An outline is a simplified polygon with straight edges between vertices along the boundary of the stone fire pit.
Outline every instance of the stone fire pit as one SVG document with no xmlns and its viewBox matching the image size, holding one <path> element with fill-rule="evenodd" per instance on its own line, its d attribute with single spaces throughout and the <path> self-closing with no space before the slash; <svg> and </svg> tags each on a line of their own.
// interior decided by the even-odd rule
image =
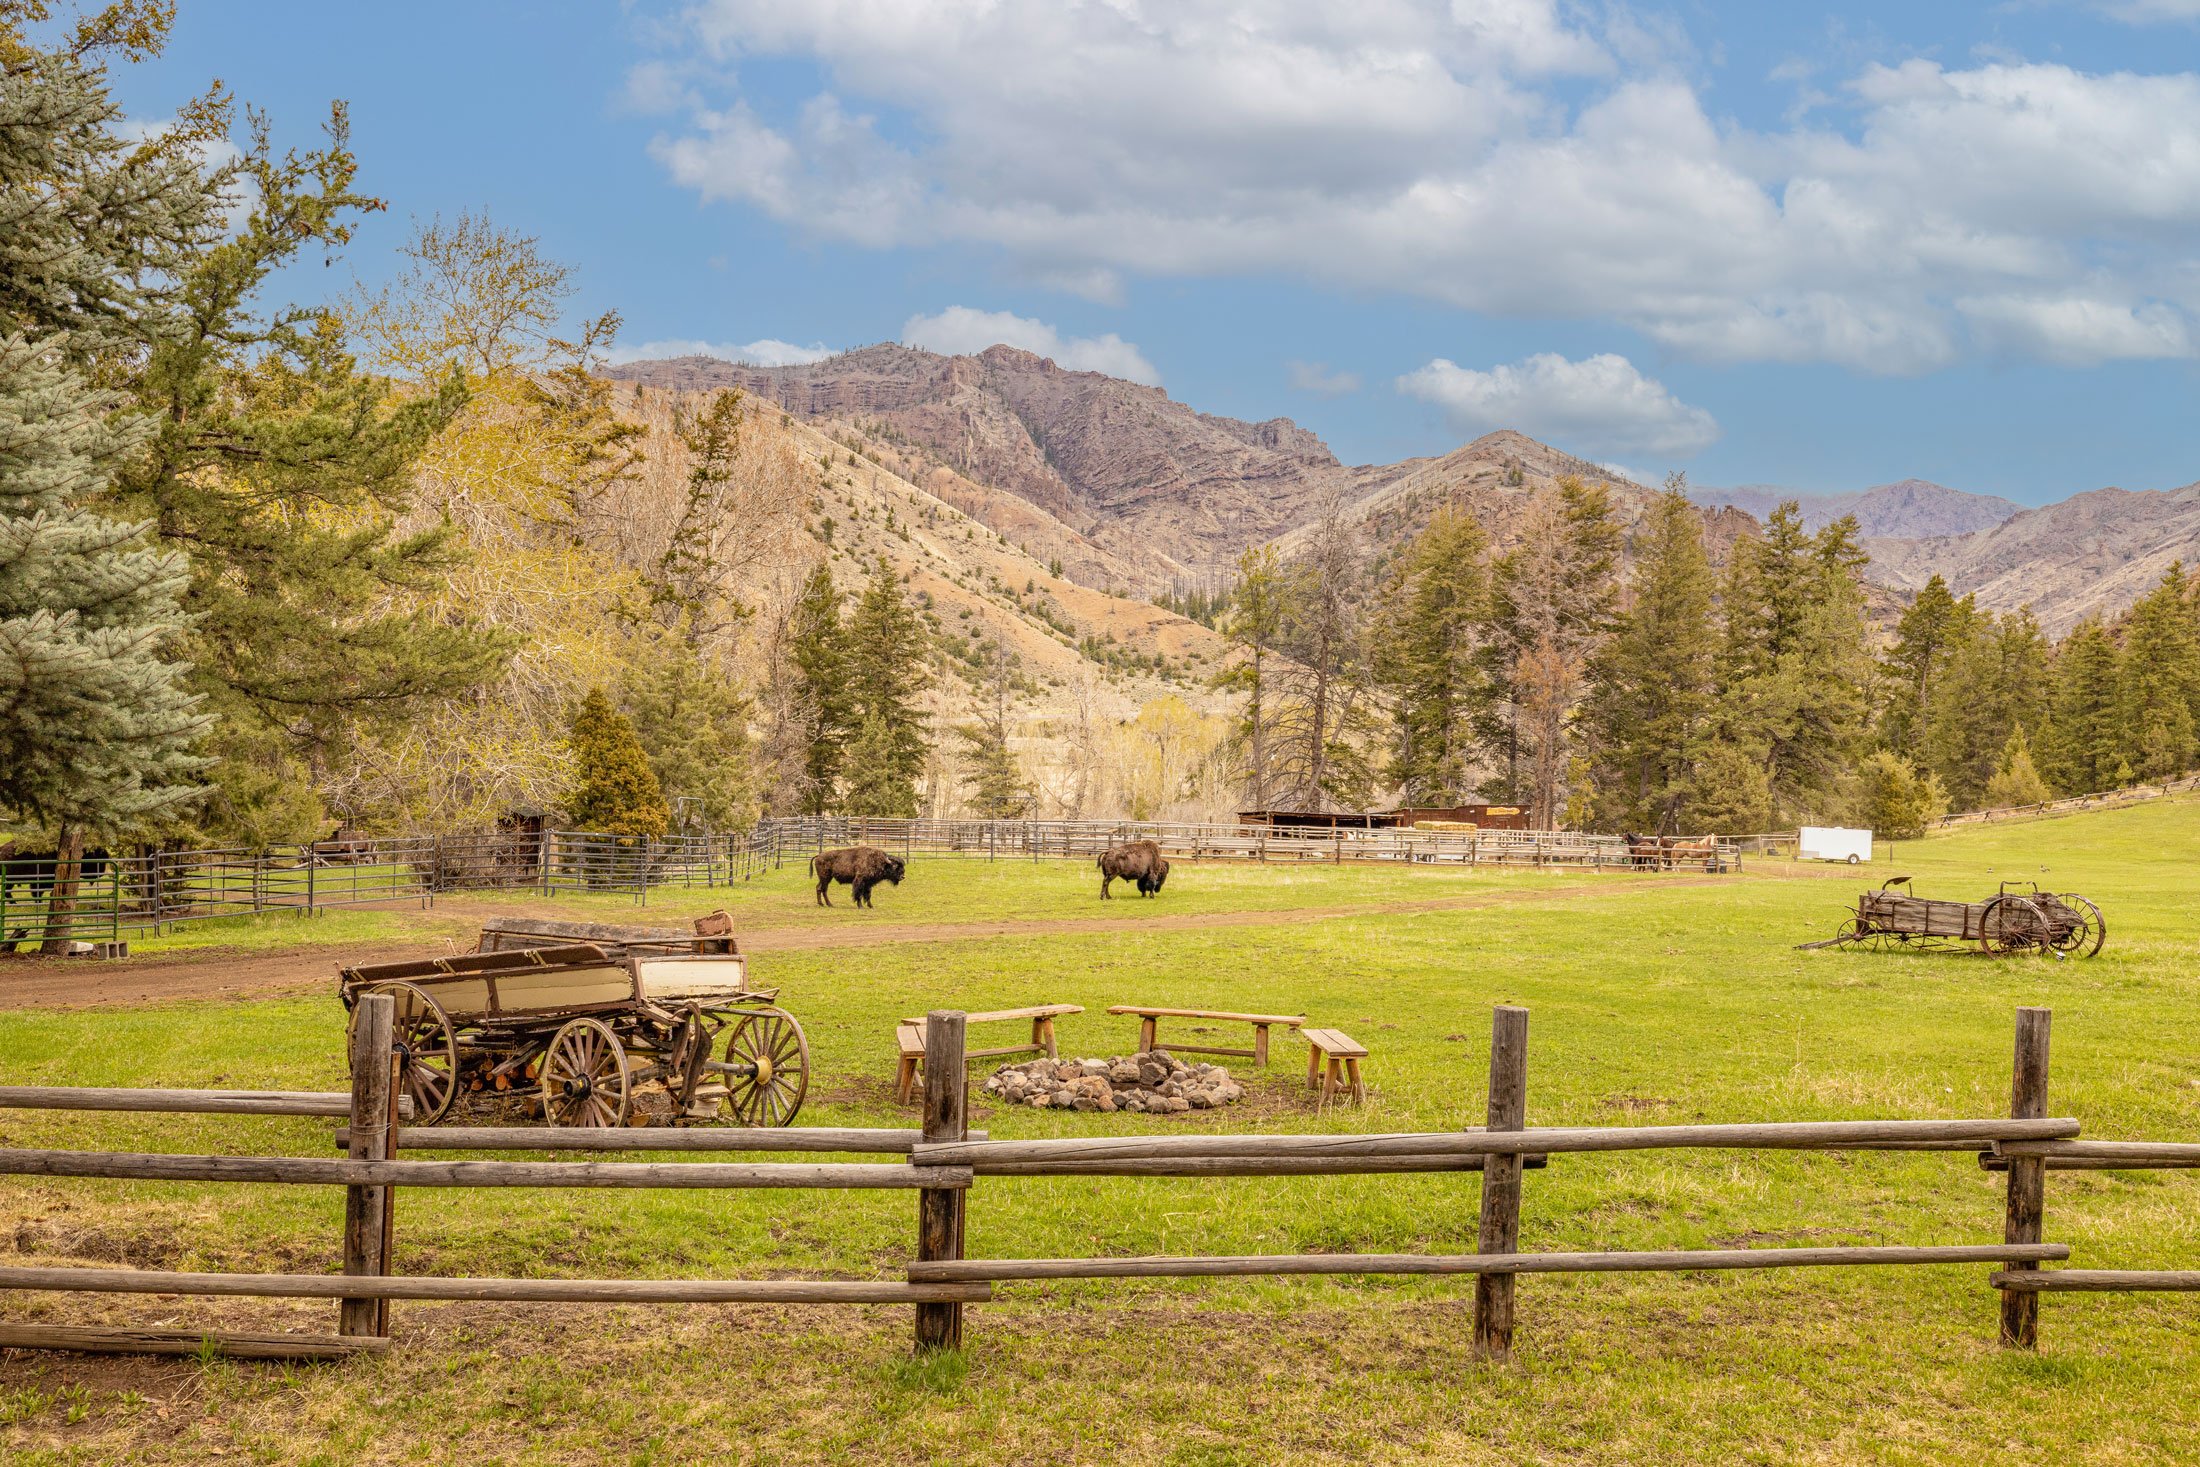
<svg viewBox="0 0 2200 1467">
<path fill-rule="evenodd" d="M 984 1092 L 1005 1102 L 1035 1108 L 1086 1111 L 1127 1111 L 1161 1114 L 1216 1108 L 1239 1101 L 1245 1092 L 1224 1067 L 1207 1064 L 1189 1064 L 1164 1051 L 1151 1051 L 1110 1059 L 1039 1059 L 1021 1064 L 1004 1065 L 983 1083 Z"/>
</svg>

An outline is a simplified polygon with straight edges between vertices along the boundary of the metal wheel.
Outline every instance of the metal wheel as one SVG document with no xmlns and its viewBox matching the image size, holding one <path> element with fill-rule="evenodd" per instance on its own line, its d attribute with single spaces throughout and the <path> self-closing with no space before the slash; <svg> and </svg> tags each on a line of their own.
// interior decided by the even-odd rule
<svg viewBox="0 0 2200 1467">
<path fill-rule="evenodd" d="M 410 1097 L 413 1107 L 412 1126 L 435 1124 L 446 1116 L 454 1102 L 458 1087 L 459 1061 L 454 1027 L 438 1002 L 422 988 L 408 982 L 394 981 L 376 985 L 365 992 L 389 995 L 393 1000 L 393 1044 L 398 1062 L 397 1082 L 400 1094 Z M 355 1004 L 347 1023 L 347 1056 L 358 1016 Z"/>
<path fill-rule="evenodd" d="M 2043 948 L 2050 928 L 2044 913 L 2029 899 L 2017 896 L 1998 896 L 1987 903 L 1980 916 L 1980 941 L 1982 949 L 1989 954 L 2010 955 Z"/>
<path fill-rule="evenodd" d="M 627 1057 L 619 1040 L 609 1026 L 594 1018 L 582 1017 L 571 1020 L 557 1031 L 544 1053 L 540 1070 L 545 1123 L 555 1126 L 612 1127 L 623 1125 L 628 1113 L 629 1093 Z"/>
<path fill-rule="evenodd" d="M 809 1065 L 807 1042 L 799 1023 L 782 1009 L 766 1008 L 748 1011 L 728 1034 L 725 1050 L 727 1102 L 739 1123 L 748 1126 L 783 1126 L 791 1123 L 806 1094 Z"/>
<path fill-rule="evenodd" d="M 2105 920 L 2097 906 L 2084 897 L 2072 894 L 2059 894 L 2058 899 L 2073 910 L 2082 919 L 2055 945 L 2058 951 L 2089 957 L 2097 954 L 2105 942 L 2106 928 Z"/>
<path fill-rule="evenodd" d="M 1871 932 L 1859 919 L 1852 917 L 1841 923 L 1836 932 L 1834 940 L 1839 947 L 1846 948 L 1868 946 Z"/>
</svg>

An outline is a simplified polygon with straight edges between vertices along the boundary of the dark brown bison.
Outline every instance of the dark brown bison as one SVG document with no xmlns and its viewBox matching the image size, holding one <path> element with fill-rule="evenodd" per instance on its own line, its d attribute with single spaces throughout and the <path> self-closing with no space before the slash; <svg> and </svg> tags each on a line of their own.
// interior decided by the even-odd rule
<svg viewBox="0 0 2200 1467">
<path fill-rule="evenodd" d="M 1101 893 L 1104 900 L 1110 899 L 1110 885 L 1113 880 L 1120 879 L 1133 882 L 1141 895 L 1149 897 L 1159 894 L 1171 865 L 1161 854 L 1157 843 L 1151 840 L 1137 840 L 1110 848 L 1097 859 L 1102 876 Z"/>
<path fill-rule="evenodd" d="M 817 904 L 832 906 L 827 888 L 835 882 L 852 885 L 854 903 L 860 907 L 872 907 L 871 891 L 881 879 L 898 886 L 906 873 L 903 860 L 875 847 L 858 846 L 819 852 L 809 865 L 816 878 Z"/>
</svg>

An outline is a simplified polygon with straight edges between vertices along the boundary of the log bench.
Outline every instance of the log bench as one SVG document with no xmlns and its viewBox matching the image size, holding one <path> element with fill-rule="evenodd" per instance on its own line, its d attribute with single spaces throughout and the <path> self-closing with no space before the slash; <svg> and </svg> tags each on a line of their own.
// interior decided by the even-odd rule
<svg viewBox="0 0 2200 1467">
<path fill-rule="evenodd" d="M 1308 1087 L 1320 1089 L 1319 1111 L 1324 1109 L 1340 1088 L 1348 1090 L 1354 1104 L 1365 1104 L 1365 1093 L 1358 1062 L 1367 1057 L 1369 1051 L 1338 1029 L 1310 1028 L 1299 1031 L 1309 1045 Z"/>
<path fill-rule="evenodd" d="M 965 1016 L 966 1024 L 1030 1020 L 1030 1042 L 1003 1046 L 965 1050 L 966 1060 L 1034 1052 L 1050 1058 L 1059 1058 L 1053 1020 L 1061 1016 L 1085 1012 L 1082 1006 L 1071 1004 L 1045 1004 L 1005 1010 L 969 1012 Z M 896 1089 L 897 1101 L 905 1106 L 912 1100 L 925 1052 L 925 1021 L 921 1018 L 904 1018 L 896 1029 L 899 1060 Z"/>
<path fill-rule="evenodd" d="M 1113 1015 L 1138 1015 L 1141 1020 L 1139 1051 L 1164 1050 L 1251 1058 L 1257 1066 L 1267 1066 L 1269 1051 L 1269 1029 L 1274 1025 L 1296 1030 L 1305 1024 L 1305 1016 L 1270 1015 L 1131 1005 L 1112 1005 L 1107 1011 Z M 1160 1042 L 1158 1036 L 1158 1020 L 1162 1017 L 1190 1018 L 1250 1024 L 1254 1031 L 1253 1048 L 1222 1047 Z"/>
</svg>

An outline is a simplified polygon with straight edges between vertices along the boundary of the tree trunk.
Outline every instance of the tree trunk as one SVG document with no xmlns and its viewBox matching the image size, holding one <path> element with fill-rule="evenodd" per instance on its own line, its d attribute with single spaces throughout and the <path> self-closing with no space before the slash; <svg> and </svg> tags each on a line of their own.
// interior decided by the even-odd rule
<svg viewBox="0 0 2200 1467">
<path fill-rule="evenodd" d="M 63 825 L 57 838 L 54 874 L 46 922 L 46 935 L 40 949 L 43 954 L 54 955 L 64 953 L 73 935 L 73 921 L 85 838 L 80 827 Z"/>
</svg>

